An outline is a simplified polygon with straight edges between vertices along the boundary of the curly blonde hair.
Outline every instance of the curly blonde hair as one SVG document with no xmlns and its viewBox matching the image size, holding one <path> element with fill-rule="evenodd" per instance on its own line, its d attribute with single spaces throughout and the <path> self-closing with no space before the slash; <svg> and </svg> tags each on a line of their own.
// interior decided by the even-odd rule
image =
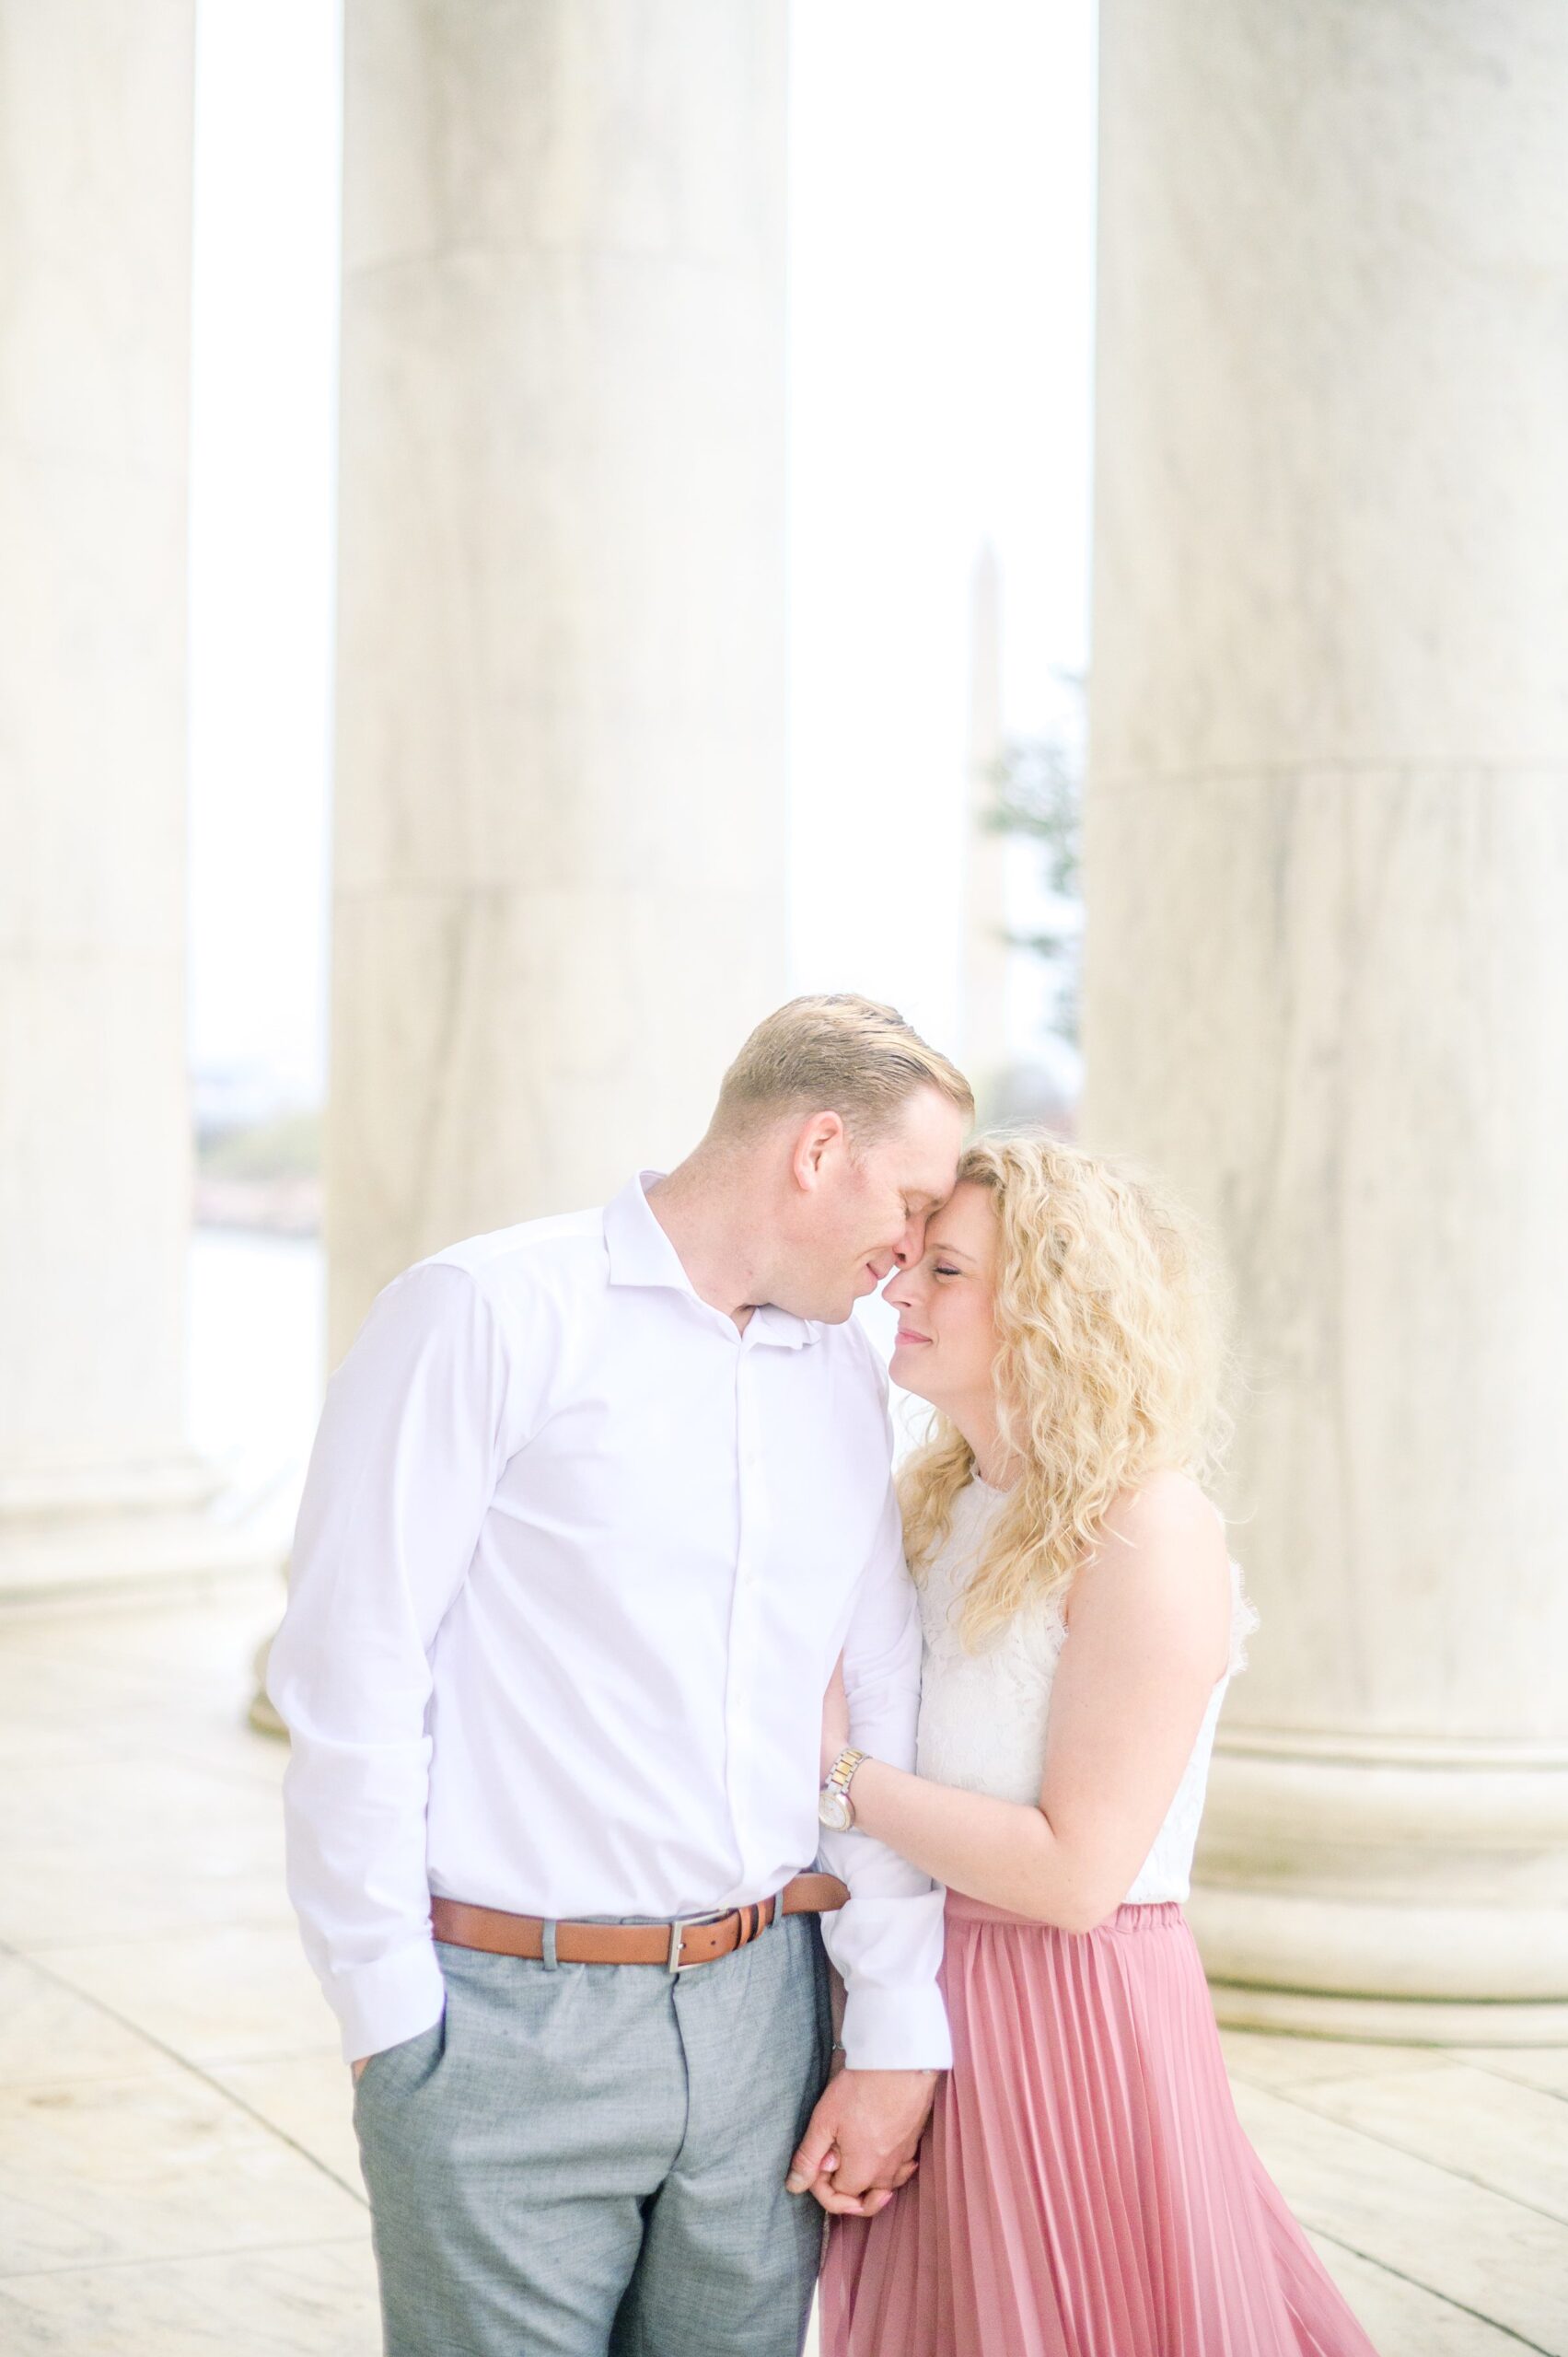
<svg viewBox="0 0 1568 2357">
<path fill-rule="evenodd" d="M 1008 1620 L 1028 1598 L 1060 1598 L 1098 1541 L 1112 1502 L 1161 1469 L 1180 1468 L 1203 1483 L 1216 1472 L 1230 1427 L 1222 1399 L 1226 1368 L 1220 1287 L 1211 1249 L 1194 1222 L 1144 1174 L 1041 1132 L 982 1135 L 963 1153 L 957 1178 L 991 1190 L 998 1222 L 994 1315 L 999 1344 L 993 1370 L 1003 1439 L 1024 1464 L 968 1585 L 959 1629 L 970 1647 Z M 976 1473 L 974 1454 L 959 1430 L 936 1411 L 927 1439 L 903 1468 L 900 1486 L 909 1561 L 918 1580 L 949 1531 L 958 1495 Z"/>
</svg>

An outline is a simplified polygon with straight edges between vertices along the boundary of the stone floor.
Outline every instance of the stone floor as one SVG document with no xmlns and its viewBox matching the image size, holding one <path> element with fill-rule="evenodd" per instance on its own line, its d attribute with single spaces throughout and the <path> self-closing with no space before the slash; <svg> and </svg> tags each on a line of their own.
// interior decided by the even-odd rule
<svg viewBox="0 0 1568 2357">
<path fill-rule="evenodd" d="M 284 1751 L 244 1725 L 250 1649 L 275 1619 L 278 1592 L 266 1583 L 155 1605 L 0 1617 L 0 1743 L 10 1797 L 0 1839 L 0 2347 L 11 2357 L 373 2357 L 377 2344 L 366 2212 L 350 2128 L 348 2085 L 323 2004 L 299 1955 L 283 1889 L 277 1791 Z M 1568 2052 L 1423 2051 L 1237 2035 L 1227 2041 L 1239 2106 L 1261 2153 L 1387 2357 L 1504 2357 L 1504 2351 L 1568 2352 Z"/>
</svg>

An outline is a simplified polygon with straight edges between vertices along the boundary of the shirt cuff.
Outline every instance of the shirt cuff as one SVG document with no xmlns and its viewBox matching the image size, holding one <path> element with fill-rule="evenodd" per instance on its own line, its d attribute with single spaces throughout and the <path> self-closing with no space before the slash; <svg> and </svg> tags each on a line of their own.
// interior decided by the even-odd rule
<svg viewBox="0 0 1568 2357">
<path fill-rule="evenodd" d="M 363 1966 L 331 1975 L 324 1982 L 325 1991 L 341 2027 L 343 2058 L 351 2062 L 408 2040 L 442 2017 L 446 2001 L 445 1983 L 432 1941 L 427 1938 Z"/>
<path fill-rule="evenodd" d="M 895 1988 L 862 1982 L 846 1987 L 842 2038 L 847 2068 L 884 2070 L 946 2070 L 952 2065 L 952 2048 L 947 2012 L 939 1989 L 933 1982 Z"/>
</svg>

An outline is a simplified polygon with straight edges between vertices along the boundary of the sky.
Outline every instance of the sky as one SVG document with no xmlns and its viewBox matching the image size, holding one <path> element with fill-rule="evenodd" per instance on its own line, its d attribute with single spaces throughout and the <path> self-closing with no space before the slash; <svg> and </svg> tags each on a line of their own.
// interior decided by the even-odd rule
<svg viewBox="0 0 1568 2357">
<path fill-rule="evenodd" d="M 960 1028 L 961 913 L 974 574 L 988 542 L 1000 566 L 1005 721 L 1014 734 L 1048 725 L 1086 659 L 1092 310 L 1094 28 L 1093 0 L 796 0 L 792 12 L 790 200 L 790 985 L 867 990 L 948 1042 Z M 321 0 L 199 0 L 191 503 L 191 1054 L 196 1072 L 244 1077 L 260 1100 L 313 1102 L 324 1078 L 341 65 L 338 9 Z M 1037 1019 L 1026 973 L 1012 1000 L 1017 1050 Z M 1021 918 L 1029 885 L 1025 853 L 1010 886 Z"/>
</svg>

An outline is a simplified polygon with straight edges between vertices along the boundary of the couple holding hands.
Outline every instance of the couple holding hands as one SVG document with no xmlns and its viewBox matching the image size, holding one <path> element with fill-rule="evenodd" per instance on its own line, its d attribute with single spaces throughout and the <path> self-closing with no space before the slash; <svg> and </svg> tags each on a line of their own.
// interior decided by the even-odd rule
<svg viewBox="0 0 1568 2357">
<path fill-rule="evenodd" d="M 385 1289 L 328 1387 L 268 1686 L 294 1745 L 285 1788 L 291 1895 L 351 2063 L 389 2357 L 797 2357 L 819 2275 L 823 2357 L 1363 2357 L 1369 2345 L 1245 2139 L 1232 2106 L 1203 1973 L 1182 1913 L 1216 1719 L 1250 1619 L 1205 1481 L 1221 1432 L 1221 1332 L 1201 1238 L 1145 1178 L 1039 1132 L 964 1138 L 974 1108 L 963 1076 L 887 1007 L 841 995 L 795 1000 L 759 1026 L 725 1077 L 707 1135 L 673 1172 L 639 1174 L 609 1203 L 455 1244 Z M 885 1371 L 852 1311 L 877 1285 L 900 1314 L 892 1378 L 934 1408 L 930 1435 L 894 1475 Z"/>
</svg>

